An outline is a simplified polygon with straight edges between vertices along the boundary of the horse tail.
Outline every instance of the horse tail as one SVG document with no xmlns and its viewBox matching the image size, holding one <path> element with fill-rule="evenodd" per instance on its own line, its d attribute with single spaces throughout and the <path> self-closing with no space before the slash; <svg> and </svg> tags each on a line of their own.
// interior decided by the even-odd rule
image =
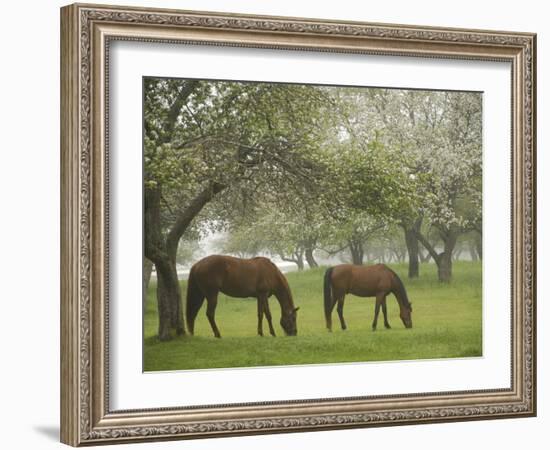
<svg viewBox="0 0 550 450">
<path fill-rule="evenodd" d="M 324 306 L 327 328 L 331 329 L 331 318 L 330 318 L 333 306 L 331 278 L 333 268 L 332 266 L 326 270 L 324 277 Z"/>
<path fill-rule="evenodd" d="M 388 268 L 394 277 L 395 283 L 394 291 L 399 301 L 403 306 L 407 306 L 412 310 L 411 304 L 408 297 L 404 284 L 400 278 L 393 270 Z"/>
<path fill-rule="evenodd" d="M 186 307 L 186 320 L 188 329 L 190 334 L 193 335 L 194 333 L 194 325 L 196 317 L 204 301 L 205 297 L 201 291 L 195 278 L 194 272 L 192 268 L 189 274 L 188 282 L 187 286 Z"/>
</svg>

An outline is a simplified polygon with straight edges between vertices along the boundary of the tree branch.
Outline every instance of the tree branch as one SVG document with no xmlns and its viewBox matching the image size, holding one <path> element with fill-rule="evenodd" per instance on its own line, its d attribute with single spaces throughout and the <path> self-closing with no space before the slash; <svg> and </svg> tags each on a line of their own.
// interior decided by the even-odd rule
<svg viewBox="0 0 550 450">
<path fill-rule="evenodd" d="M 224 190 L 227 186 L 220 183 L 215 182 L 211 183 L 196 195 L 196 196 L 184 210 L 180 211 L 176 218 L 175 222 L 168 234 L 166 242 L 167 250 L 170 254 L 171 257 L 175 257 L 179 240 L 192 221 L 202 209 L 215 195 Z"/>
<path fill-rule="evenodd" d="M 413 231 L 418 240 L 419 240 L 429 253 L 436 262 L 440 260 L 440 256 L 435 249 L 425 237 L 418 231 L 414 229 L 413 230 Z"/>
<path fill-rule="evenodd" d="M 298 264 L 299 260 L 297 259 L 290 258 L 280 254 L 279 256 L 281 259 L 282 260 L 286 262 L 290 262 Z"/>
<path fill-rule="evenodd" d="M 325 248 L 319 247 L 319 251 L 320 250 L 326 253 L 330 256 L 333 256 L 347 249 L 350 246 L 347 244 L 340 247 L 335 250 L 329 250 Z"/>
<path fill-rule="evenodd" d="M 159 270 L 164 270 L 168 269 L 167 262 L 167 256 L 162 240 L 163 239 L 160 221 L 160 205 L 161 193 L 159 188 L 145 190 L 144 220 L 145 222 L 144 250 L 145 256 L 155 264 Z"/>
<path fill-rule="evenodd" d="M 172 140 L 175 127 L 178 118 L 182 108 L 187 100 L 199 83 L 199 80 L 188 80 L 178 93 L 168 112 L 163 128 L 164 132 L 161 139 L 162 143 L 167 143 Z"/>
<path fill-rule="evenodd" d="M 297 166 L 290 163 L 281 158 L 268 148 L 264 147 L 256 146 L 252 146 L 229 140 L 224 139 L 214 138 L 212 141 L 224 144 L 234 145 L 241 148 L 261 153 L 267 153 L 271 158 L 273 160 L 278 163 L 288 172 L 294 175 L 299 177 L 308 182 L 311 182 L 311 177 L 307 174 L 300 170 Z"/>
</svg>

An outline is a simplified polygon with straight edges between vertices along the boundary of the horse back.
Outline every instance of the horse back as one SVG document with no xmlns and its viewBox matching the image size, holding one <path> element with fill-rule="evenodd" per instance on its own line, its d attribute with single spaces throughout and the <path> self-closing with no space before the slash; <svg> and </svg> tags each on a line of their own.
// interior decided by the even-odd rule
<svg viewBox="0 0 550 450">
<path fill-rule="evenodd" d="M 192 267 L 192 273 L 199 283 L 202 291 L 206 294 L 220 291 L 232 297 L 254 297 L 260 294 L 272 294 L 280 281 L 278 275 L 280 273 L 278 269 L 268 258 L 260 257 L 245 259 L 222 255 L 212 255 L 202 259 Z"/>
<path fill-rule="evenodd" d="M 365 297 L 375 296 L 380 293 L 386 293 L 390 292 L 392 288 L 393 276 L 392 272 L 383 264 L 379 264 L 368 266 L 346 264 L 334 266 L 331 278 L 333 288 L 343 294 L 350 293 L 354 295 Z"/>
<path fill-rule="evenodd" d="M 196 262 L 191 268 L 189 276 L 191 278 L 192 277 L 205 295 L 211 292 L 220 290 L 220 289 L 223 284 L 226 272 L 227 272 L 227 261 L 223 255 L 210 255 Z"/>
</svg>

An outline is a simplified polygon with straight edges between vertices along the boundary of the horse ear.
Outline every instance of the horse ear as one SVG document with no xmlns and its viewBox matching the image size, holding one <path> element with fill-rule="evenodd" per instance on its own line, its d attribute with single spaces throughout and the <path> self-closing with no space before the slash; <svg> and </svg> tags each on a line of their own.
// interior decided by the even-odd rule
<svg viewBox="0 0 550 450">
<path fill-rule="evenodd" d="M 297 312 L 300 308 L 301 307 L 296 307 L 294 310 L 294 312 Z"/>
</svg>

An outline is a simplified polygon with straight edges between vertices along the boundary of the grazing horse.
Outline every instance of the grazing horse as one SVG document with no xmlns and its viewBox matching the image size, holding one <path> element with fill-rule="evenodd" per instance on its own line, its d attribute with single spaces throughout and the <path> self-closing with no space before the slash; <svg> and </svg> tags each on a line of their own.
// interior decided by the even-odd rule
<svg viewBox="0 0 550 450">
<path fill-rule="evenodd" d="M 293 336 L 297 335 L 296 313 L 299 308 L 295 308 L 289 286 L 285 277 L 273 262 L 264 257 L 257 257 L 250 259 L 244 259 L 228 256 L 212 255 L 202 259 L 193 265 L 190 271 L 187 289 L 186 316 L 189 332 L 193 335 L 195 318 L 206 297 L 207 303 L 206 314 L 215 336 L 220 339 L 220 333 L 215 321 L 215 311 L 219 292 L 238 298 L 257 297 L 258 325 L 258 334 L 263 337 L 262 321 L 265 313 L 271 335 L 276 336 L 272 323 L 272 318 L 267 299 L 274 294 L 281 306 L 281 326 L 287 335 Z"/>
<path fill-rule="evenodd" d="M 324 301 L 326 324 L 328 330 L 332 332 L 332 310 L 337 302 L 337 309 L 342 329 L 346 330 L 346 324 L 343 315 L 344 297 L 349 293 L 361 297 L 376 297 L 375 316 L 372 326 L 373 332 L 376 328 L 379 312 L 382 307 L 384 318 L 384 324 L 386 328 L 390 328 L 387 317 L 386 296 L 390 293 L 394 293 L 400 308 L 400 316 L 406 328 L 412 328 L 412 321 L 411 317 L 412 307 L 402 282 L 395 272 L 383 264 L 368 266 L 345 264 L 332 267 L 326 270 L 324 280 Z"/>
</svg>

